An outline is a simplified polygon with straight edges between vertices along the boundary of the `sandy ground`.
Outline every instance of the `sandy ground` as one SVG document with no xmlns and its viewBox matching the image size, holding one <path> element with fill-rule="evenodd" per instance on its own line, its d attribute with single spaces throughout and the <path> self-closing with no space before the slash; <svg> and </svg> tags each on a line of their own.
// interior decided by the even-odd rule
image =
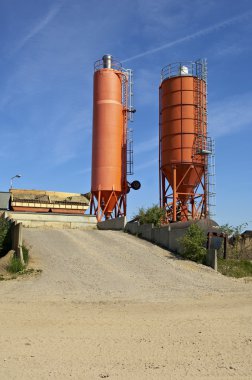
<svg viewBox="0 0 252 380">
<path fill-rule="evenodd" d="M 24 233 L 26 242 L 31 246 L 32 266 L 43 270 L 42 274 L 21 279 L 0 282 L 0 379 L 98 379 L 102 378 L 119 379 L 252 379 L 252 283 L 226 278 L 208 268 L 174 258 L 169 252 L 142 240 L 120 232 L 103 231 L 51 230 L 26 229 Z"/>
</svg>

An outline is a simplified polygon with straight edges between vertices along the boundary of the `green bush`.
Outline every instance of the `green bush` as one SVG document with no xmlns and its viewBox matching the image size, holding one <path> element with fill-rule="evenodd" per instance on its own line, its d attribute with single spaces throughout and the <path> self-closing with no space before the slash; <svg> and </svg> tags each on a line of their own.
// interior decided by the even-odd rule
<svg viewBox="0 0 252 380">
<path fill-rule="evenodd" d="M 183 253 L 183 257 L 190 260 L 197 262 L 203 263 L 205 259 L 206 253 L 206 237 L 204 231 L 196 224 L 191 224 L 186 233 L 185 236 L 180 239 L 181 245 L 182 243 Z"/>
<path fill-rule="evenodd" d="M 8 272 L 13 273 L 17 273 L 24 272 L 29 260 L 29 250 L 24 246 L 22 246 L 24 265 L 21 261 L 19 257 L 18 257 L 14 254 L 11 259 L 7 268 L 6 268 Z"/>
<path fill-rule="evenodd" d="M 25 267 L 21 262 L 19 258 L 17 258 L 14 254 L 8 266 L 7 267 L 7 271 L 11 273 L 17 273 L 23 271 Z"/>
<path fill-rule="evenodd" d="M 146 224 L 151 223 L 155 225 L 153 226 L 160 226 L 165 219 L 165 210 L 157 205 L 153 205 L 152 207 L 146 209 L 142 207 L 139 209 L 138 214 L 134 217 L 137 218 L 139 220 L 140 224 Z"/>
<path fill-rule="evenodd" d="M 2 218 L 0 218 L 0 257 L 3 257 L 11 248 L 11 229 L 10 224 L 6 219 Z"/>
</svg>

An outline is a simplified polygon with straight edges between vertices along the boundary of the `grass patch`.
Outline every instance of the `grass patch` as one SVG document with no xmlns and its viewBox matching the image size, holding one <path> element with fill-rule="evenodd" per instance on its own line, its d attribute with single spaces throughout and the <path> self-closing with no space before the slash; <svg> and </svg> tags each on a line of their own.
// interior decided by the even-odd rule
<svg viewBox="0 0 252 380">
<path fill-rule="evenodd" d="M 23 257 L 25 264 L 28 264 L 29 258 L 29 251 L 27 247 L 26 246 L 22 246 Z"/>
<path fill-rule="evenodd" d="M 8 272 L 13 273 L 17 273 L 23 271 L 25 267 L 21 262 L 20 259 L 14 256 L 13 256 L 10 261 L 10 262 L 6 268 Z"/>
<path fill-rule="evenodd" d="M 218 271 L 224 275 L 231 277 L 239 278 L 246 277 L 252 277 L 252 263 L 248 260 L 222 259 L 218 258 Z"/>
<path fill-rule="evenodd" d="M 17 256 L 13 255 L 6 269 L 7 269 L 7 271 L 11 273 L 15 273 L 19 274 L 20 273 L 24 273 L 29 260 L 29 251 L 27 247 L 23 246 L 22 247 L 22 251 L 23 253 L 24 265 L 21 261 Z"/>
<path fill-rule="evenodd" d="M 21 272 L 18 274 L 35 274 L 42 273 L 42 269 L 41 269 L 27 268 L 29 269 L 25 269 Z"/>
</svg>

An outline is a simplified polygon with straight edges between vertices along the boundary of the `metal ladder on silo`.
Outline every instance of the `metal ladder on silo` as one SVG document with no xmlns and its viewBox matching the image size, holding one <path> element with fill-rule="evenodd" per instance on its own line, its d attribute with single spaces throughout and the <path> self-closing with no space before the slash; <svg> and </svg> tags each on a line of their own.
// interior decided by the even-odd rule
<svg viewBox="0 0 252 380">
<path fill-rule="evenodd" d="M 203 92 L 201 88 L 201 80 L 205 81 L 206 91 L 205 91 L 207 95 L 207 72 L 206 63 L 203 63 L 203 66 L 196 63 L 196 85 L 194 89 L 196 96 L 195 105 L 196 103 L 196 114 L 195 133 L 194 150 L 194 155 L 201 155 L 205 156 L 205 187 L 207 191 L 207 202 L 206 206 L 208 211 L 208 216 L 210 217 L 214 216 L 215 198 L 216 195 L 215 190 L 215 161 L 214 142 L 211 138 L 206 136 L 207 130 L 207 102 L 205 109 L 204 106 Z"/>
<path fill-rule="evenodd" d="M 207 120 L 207 114 L 205 114 L 204 105 L 203 92 L 201 86 L 202 80 L 204 81 L 207 88 L 207 81 L 206 80 L 207 76 L 206 69 L 206 64 L 201 62 L 197 63 L 196 61 L 195 73 L 195 77 L 194 92 L 196 96 L 195 103 L 196 112 L 195 123 L 195 137 L 193 151 L 193 156 L 200 154 L 207 154 L 206 128 Z M 206 87 L 206 92 L 208 91 Z"/>
<path fill-rule="evenodd" d="M 206 183 L 205 183 L 207 190 L 208 195 L 207 200 L 207 205 L 208 213 L 209 217 L 213 217 L 215 214 L 216 198 L 215 183 L 216 185 L 215 176 L 215 141 L 209 137 L 207 139 L 207 150 L 211 152 L 212 153 L 209 153 L 207 157 L 206 174 Z"/>
<path fill-rule="evenodd" d="M 131 175 L 135 174 L 133 172 L 133 129 L 128 128 L 127 131 L 127 175 Z"/>
<path fill-rule="evenodd" d="M 133 122 L 133 115 L 134 111 L 133 102 L 133 73 L 131 69 L 127 69 L 124 76 L 128 78 L 124 80 L 123 97 L 123 104 L 124 108 L 126 111 L 126 117 L 128 121 Z M 127 175 L 133 175 L 133 129 L 127 127 L 126 133 L 127 155 Z"/>
</svg>

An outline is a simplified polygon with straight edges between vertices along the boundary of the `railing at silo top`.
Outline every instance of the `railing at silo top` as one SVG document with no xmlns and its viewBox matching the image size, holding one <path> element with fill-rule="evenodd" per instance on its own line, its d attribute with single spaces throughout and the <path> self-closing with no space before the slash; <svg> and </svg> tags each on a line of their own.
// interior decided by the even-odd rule
<svg viewBox="0 0 252 380">
<path fill-rule="evenodd" d="M 120 71 L 124 72 L 125 71 L 122 67 L 122 64 L 118 61 L 112 58 L 111 60 L 111 64 L 110 69 L 117 70 L 115 71 Z M 102 59 L 98 60 L 94 63 L 94 70 L 95 72 L 101 69 L 104 69 L 104 60 Z"/>
<path fill-rule="evenodd" d="M 131 69 L 127 69 L 123 68 L 121 63 L 111 57 L 110 60 L 110 67 L 107 67 L 107 69 L 111 69 L 117 71 L 121 72 L 123 74 L 122 83 L 122 103 L 126 110 L 128 115 L 127 116 L 128 120 L 132 122 L 133 120 L 133 115 L 135 111 L 134 109 L 133 100 L 133 84 L 134 86 L 133 77 L 133 72 Z M 104 66 L 104 61 L 105 60 L 101 59 L 95 62 L 94 67 L 94 72 L 98 71 L 102 69 L 106 69 Z"/>
<path fill-rule="evenodd" d="M 191 76 L 196 77 L 205 81 L 206 81 L 207 77 L 207 65 L 206 60 L 198 60 L 196 61 L 185 61 L 172 63 L 164 67 L 161 72 L 161 82 L 166 79 L 173 78 L 171 77 L 186 76 Z"/>
</svg>

